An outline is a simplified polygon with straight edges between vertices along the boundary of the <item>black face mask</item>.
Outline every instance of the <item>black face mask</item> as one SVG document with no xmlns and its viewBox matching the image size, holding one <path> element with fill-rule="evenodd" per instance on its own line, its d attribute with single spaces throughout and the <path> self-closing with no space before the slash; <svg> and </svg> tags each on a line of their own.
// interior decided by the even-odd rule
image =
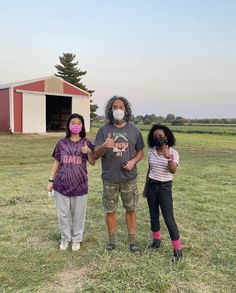
<svg viewBox="0 0 236 293">
<path fill-rule="evenodd" d="M 162 147 L 167 141 L 166 137 L 160 137 L 162 138 L 154 137 L 154 145 L 158 147 Z"/>
</svg>

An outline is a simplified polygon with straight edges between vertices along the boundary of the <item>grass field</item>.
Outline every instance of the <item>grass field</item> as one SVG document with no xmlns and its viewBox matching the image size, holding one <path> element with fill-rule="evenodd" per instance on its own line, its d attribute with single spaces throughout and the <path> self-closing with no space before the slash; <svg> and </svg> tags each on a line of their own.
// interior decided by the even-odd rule
<svg viewBox="0 0 236 293">
<path fill-rule="evenodd" d="M 80 251 L 72 253 L 71 251 L 62 252 L 58 250 L 59 233 L 54 204 L 54 201 L 47 198 L 46 187 L 52 161 L 51 154 L 58 137 L 35 135 L 8 135 L 0 134 L 0 249 L 0 292 L 151 292 L 236 292 L 236 190 L 236 135 L 223 134 L 176 133 L 177 148 L 180 153 L 180 166 L 174 178 L 174 202 L 175 214 L 184 247 L 184 259 L 178 264 L 171 263 L 171 244 L 165 225 L 161 221 L 162 239 L 162 246 L 156 254 L 147 250 L 150 241 L 149 218 L 146 200 L 140 197 L 138 216 L 137 238 L 143 250 L 143 256 L 132 256 L 128 250 L 124 212 L 120 205 L 118 212 L 118 249 L 109 255 L 104 249 L 107 237 L 104 215 L 101 203 L 102 186 L 100 176 L 100 161 L 93 167 L 89 167 L 90 190 L 84 241 Z M 142 191 L 147 165 L 146 156 L 139 165 L 139 175 L 138 180 L 139 190 Z M 95 129 L 89 136 L 94 137 Z M 148 134 L 143 130 L 144 137 Z"/>
<path fill-rule="evenodd" d="M 187 125 L 179 126 L 167 125 L 176 133 L 195 133 L 210 134 L 229 135 L 236 135 L 236 125 L 234 124 L 219 125 L 211 124 L 203 125 L 205 124 L 198 124 L 196 125 Z M 140 129 L 143 131 L 150 129 L 150 125 L 140 125 Z"/>
</svg>

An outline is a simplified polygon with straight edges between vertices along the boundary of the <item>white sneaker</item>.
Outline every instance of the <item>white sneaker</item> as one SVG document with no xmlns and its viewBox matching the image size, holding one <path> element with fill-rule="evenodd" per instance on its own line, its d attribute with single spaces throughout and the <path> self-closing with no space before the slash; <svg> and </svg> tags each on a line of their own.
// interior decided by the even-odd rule
<svg viewBox="0 0 236 293">
<path fill-rule="evenodd" d="M 60 245 L 60 250 L 64 251 L 68 249 L 69 243 L 68 241 L 62 241 Z"/>
<path fill-rule="evenodd" d="M 78 251 L 80 248 L 80 242 L 73 242 L 72 245 L 72 251 Z"/>
</svg>

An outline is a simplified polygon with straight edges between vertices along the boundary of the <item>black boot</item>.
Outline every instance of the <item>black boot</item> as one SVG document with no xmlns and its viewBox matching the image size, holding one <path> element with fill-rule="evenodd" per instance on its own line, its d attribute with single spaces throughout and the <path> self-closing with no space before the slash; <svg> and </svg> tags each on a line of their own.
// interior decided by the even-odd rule
<svg viewBox="0 0 236 293">
<path fill-rule="evenodd" d="M 178 250 L 173 250 L 173 261 L 180 261 L 183 257 L 183 253 L 182 249 Z"/>
<path fill-rule="evenodd" d="M 160 246 L 160 240 L 154 239 L 153 240 L 153 241 L 151 245 L 150 244 L 149 249 L 153 250 L 157 250 Z"/>
</svg>

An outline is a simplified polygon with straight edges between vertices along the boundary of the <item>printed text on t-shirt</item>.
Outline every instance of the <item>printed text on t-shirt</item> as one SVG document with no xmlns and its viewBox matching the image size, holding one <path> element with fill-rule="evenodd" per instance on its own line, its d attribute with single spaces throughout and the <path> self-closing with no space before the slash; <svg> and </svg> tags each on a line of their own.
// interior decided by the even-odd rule
<svg viewBox="0 0 236 293">
<path fill-rule="evenodd" d="M 80 156 L 70 155 L 64 155 L 63 158 L 63 163 L 67 164 L 70 163 L 77 164 L 81 164 L 82 162 L 82 160 Z"/>
</svg>

